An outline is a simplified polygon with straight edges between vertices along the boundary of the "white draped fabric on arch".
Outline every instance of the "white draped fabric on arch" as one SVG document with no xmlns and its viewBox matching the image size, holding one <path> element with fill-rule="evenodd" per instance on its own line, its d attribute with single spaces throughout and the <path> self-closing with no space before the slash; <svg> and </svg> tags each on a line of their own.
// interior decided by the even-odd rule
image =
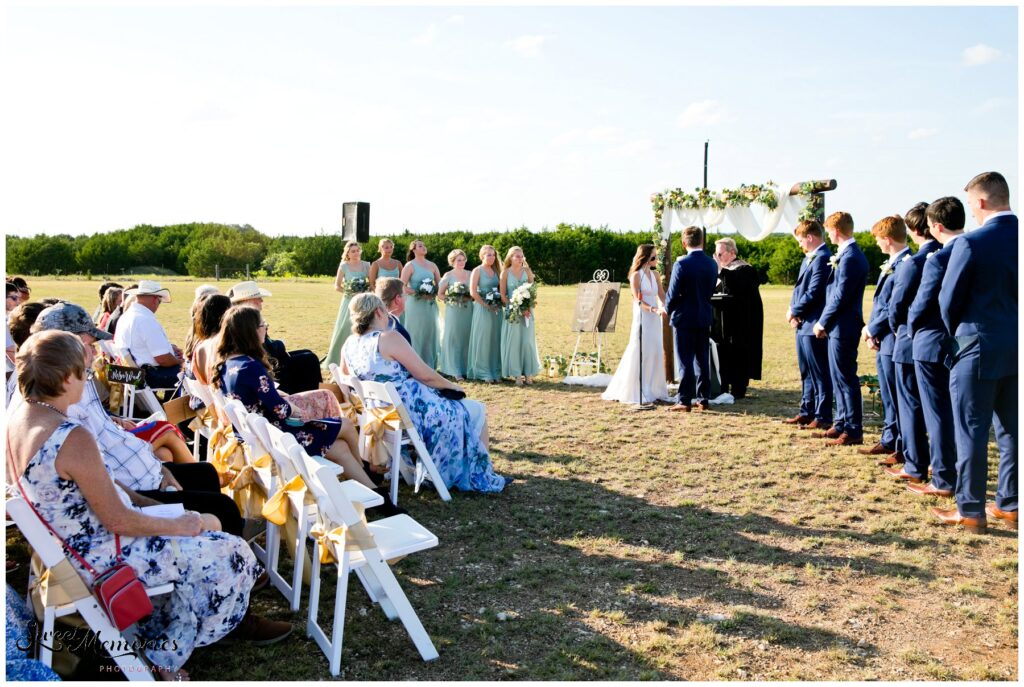
<svg viewBox="0 0 1024 687">
<path fill-rule="evenodd" d="M 679 222 L 679 228 L 693 225 L 706 227 L 710 231 L 726 233 L 731 229 L 745 238 L 754 241 L 758 241 L 777 231 L 791 233 L 800 221 L 800 216 L 808 203 L 808 195 L 792 195 L 775 188 L 778 203 L 775 209 L 753 201 L 749 206 L 731 205 L 721 209 L 711 207 L 694 209 L 665 207 L 661 221 L 663 237 L 668 237 L 675 219 Z"/>
</svg>

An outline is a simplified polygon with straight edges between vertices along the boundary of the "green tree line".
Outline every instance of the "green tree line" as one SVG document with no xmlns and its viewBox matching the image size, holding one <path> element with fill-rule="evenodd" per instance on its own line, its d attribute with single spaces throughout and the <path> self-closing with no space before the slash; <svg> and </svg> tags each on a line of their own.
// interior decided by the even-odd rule
<svg viewBox="0 0 1024 687">
<path fill-rule="evenodd" d="M 126 273 L 186 274 L 202 278 L 234 278 L 248 271 L 254 278 L 335 275 L 344 243 L 339 234 L 268 237 L 248 225 L 193 223 L 165 226 L 138 225 L 133 228 L 88 236 L 50 235 L 6 236 L 6 268 L 8 274 L 36 275 L 51 274 L 115 275 Z M 409 244 L 418 237 L 428 246 L 428 256 L 445 272 L 448 252 L 458 247 L 466 252 L 470 268 L 479 263 L 479 249 L 486 244 L 494 245 L 501 260 L 510 246 L 519 245 L 540 280 L 549 284 L 570 284 L 589 280 L 595 270 L 608 269 L 613 280 L 624 281 L 637 245 L 653 241 L 651 231 L 619 232 L 582 225 L 563 224 L 535 233 L 524 227 L 510 231 L 475 233 L 457 231 L 418 235 L 410 232 L 389 236 L 396 245 L 395 256 L 404 261 Z M 795 240 L 789 234 L 774 234 L 756 243 L 735 235 L 740 257 L 758 269 L 763 283 L 794 284 L 803 256 Z M 869 233 L 859 232 L 855 235 L 871 266 L 870 280 L 874 282 L 884 258 Z M 384 236 L 373 236 L 363 247 L 363 258 L 369 261 L 378 257 L 378 243 Z M 673 233 L 670 257 L 674 260 L 682 252 L 678 233 Z M 724 235 L 708 234 L 709 254 L 713 241 Z"/>
</svg>

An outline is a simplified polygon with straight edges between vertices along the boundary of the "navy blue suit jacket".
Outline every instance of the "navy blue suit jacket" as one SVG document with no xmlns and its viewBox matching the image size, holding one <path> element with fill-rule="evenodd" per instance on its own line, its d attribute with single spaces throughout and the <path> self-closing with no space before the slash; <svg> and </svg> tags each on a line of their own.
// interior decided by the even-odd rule
<svg viewBox="0 0 1024 687">
<path fill-rule="evenodd" d="M 677 327 L 703 328 L 712 326 L 713 318 L 711 299 L 718 279 L 718 267 L 716 261 L 701 250 L 694 250 L 675 262 L 667 295 L 667 308 L 672 326 Z"/>
<path fill-rule="evenodd" d="M 978 349 L 981 379 L 996 379 L 1017 373 L 1017 288 L 1018 218 L 1014 215 L 1005 215 L 990 220 L 977 230 L 963 235 L 954 242 L 939 295 L 940 312 L 947 328 L 954 338 L 954 356 Z"/>
<path fill-rule="evenodd" d="M 831 252 L 827 244 L 823 243 L 814 251 L 806 257 L 801 269 L 791 297 L 790 312 L 801 321 L 796 334 L 803 336 L 813 336 L 813 328 L 825 306 L 827 281 L 831 270 L 829 263 Z"/>
<path fill-rule="evenodd" d="M 945 362 L 949 352 L 949 334 L 941 317 L 938 297 L 953 245 L 960 238 L 956 237 L 939 250 L 926 257 L 922 271 L 919 287 L 908 312 L 907 321 L 908 334 L 913 340 L 912 352 L 914 360 L 923 362 L 940 363 Z"/>
<path fill-rule="evenodd" d="M 909 247 L 888 260 L 881 270 L 873 297 L 871 316 L 867 324 L 867 328 L 871 336 L 879 342 L 880 346 L 879 355 L 892 355 L 894 344 L 894 330 L 890 329 L 889 318 L 889 303 L 895 281 L 895 268 L 904 257 L 910 257 Z M 887 270 L 887 265 L 891 263 L 893 267 L 891 271 Z"/>
<path fill-rule="evenodd" d="M 924 265 L 929 255 L 941 246 L 936 240 L 928 240 L 920 248 L 916 254 L 901 259 L 891 279 L 893 285 L 888 306 L 889 327 L 894 333 L 894 344 L 892 354 L 895 363 L 913 364 L 912 340 L 907 330 L 907 324 L 909 309 L 918 290 Z"/>
<path fill-rule="evenodd" d="M 838 257 L 838 264 L 829 274 L 826 292 L 826 305 L 817 322 L 828 332 L 830 338 L 859 338 L 863 323 L 863 297 L 869 266 L 866 258 L 855 242 L 851 242 Z"/>
<path fill-rule="evenodd" d="M 388 314 L 389 320 L 388 329 L 396 331 L 411 345 L 411 337 L 409 333 L 401 323 L 398 317 L 390 313 Z"/>
</svg>

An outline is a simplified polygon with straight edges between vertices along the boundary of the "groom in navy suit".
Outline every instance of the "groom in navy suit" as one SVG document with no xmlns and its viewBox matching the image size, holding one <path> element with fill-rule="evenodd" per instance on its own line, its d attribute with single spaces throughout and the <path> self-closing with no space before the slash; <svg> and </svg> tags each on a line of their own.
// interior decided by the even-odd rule
<svg viewBox="0 0 1024 687">
<path fill-rule="evenodd" d="M 950 336 L 942 320 L 939 305 L 939 293 L 953 244 L 963 232 L 965 213 L 962 203 L 955 197 L 943 197 L 928 205 L 926 212 L 929 234 L 943 246 L 941 250 L 929 254 L 925 259 L 919 288 L 907 315 L 907 330 L 913 342 L 912 352 L 925 426 L 928 436 L 931 474 L 931 481 L 923 484 L 908 484 L 907 489 L 919 495 L 952 497 L 956 486 L 956 448 L 954 430 L 954 418 L 950 395 L 950 375 L 948 359 L 950 351 Z"/>
<path fill-rule="evenodd" d="M 831 270 L 829 263 L 831 252 L 824 240 L 824 231 L 820 223 L 815 220 L 804 220 L 794 230 L 794 235 L 806 256 L 801 265 L 797 281 L 792 294 L 787 319 L 796 332 L 797 358 L 803 388 L 800 410 L 796 416 L 782 421 L 787 424 L 793 424 L 809 429 L 828 430 L 832 424 L 833 388 L 829 370 L 827 341 L 814 336 L 813 328 L 825 306 L 827 281 Z"/>
<path fill-rule="evenodd" d="M 987 516 L 1006 521 L 1017 528 L 1018 490 L 1017 481 L 1018 373 L 1017 362 L 1018 220 L 1010 208 L 1008 183 L 1000 173 L 988 171 L 973 178 L 965 188 L 971 213 L 981 227 L 960 237 L 954 242 L 939 295 L 940 313 L 954 340 L 950 388 L 953 402 L 957 451 L 956 509 L 931 511 L 945 524 L 963 525 L 970 531 L 981 532 L 987 528 Z M 986 504 L 988 461 L 987 451 L 989 427 L 993 422 L 1000 459 L 994 504 Z"/>
<path fill-rule="evenodd" d="M 667 295 L 667 308 L 674 331 L 676 348 L 681 364 L 681 377 L 676 404 L 670 410 L 690 412 L 692 399 L 696 399 L 696 408 L 706 410 L 709 406 L 711 372 L 710 359 L 710 330 L 713 320 L 711 299 L 718 277 L 718 267 L 714 260 L 703 252 L 704 239 L 702 229 L 691 225 L 682 231 L 682 241 L 688 255 L 677 260 L 673 269 Z M 698 370 L 695 377 L 694 365 L 695 359 Z"/>
<path fill-rule="evenodd" d="M 824 433 L 814 433 L 815 438 L 827 438 L 830 445 L 854 445 L 863 443 L 862 406 L 860 383 L 857 373 L 857 348 L 863 322 L 862 302 L 868 271 L 868 262 L 853 237 L 854 223 L 850 213 L 836 212 L 826 218 L 825 227 L 831 241 L 837 245 L 837 253 L 830 261 L 831 268 L 826 289 L 826 306 L 813 329 L 817 338 L 828 339 L 829 363 L 836 401 L 836 413 L 833 427 Z"/>
</svg>

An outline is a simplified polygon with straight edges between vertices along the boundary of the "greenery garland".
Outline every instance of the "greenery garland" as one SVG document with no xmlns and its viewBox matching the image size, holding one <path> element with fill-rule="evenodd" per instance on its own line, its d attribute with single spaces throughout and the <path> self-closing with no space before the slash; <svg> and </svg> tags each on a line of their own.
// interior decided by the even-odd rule
<svg viewBox="0 0 1024 687">
<path fill-rule="evenodd" d="M 661 270 L 662 259 L 668 246 L 662 235 L 663 228 L 662 219 L 666 208 L 673 209 L 701 210 L 708 209 L 722 210 L 731 207 L 748 207 L 753 203 L 761 204 L 771 210 L 776 210 L 780 201 L 773 182 L 769 180 L 766 184 L 742 185 L 734 189 L 727 188 L 715 193 L 705 188 L 696 188 L 692 194 L 678 188 L 652 194 L 650 199 L 655 216 L 654 237 L 653 242 L 658 248 L 658 269 Z M 815 182 L 806 182 L 801 185 L 799 195 L 808 201 L 798 217 L 799 221 L 814 219 L 820 220 L 824 205 L 822 194 L 815 191 Z"/>
</svg>

